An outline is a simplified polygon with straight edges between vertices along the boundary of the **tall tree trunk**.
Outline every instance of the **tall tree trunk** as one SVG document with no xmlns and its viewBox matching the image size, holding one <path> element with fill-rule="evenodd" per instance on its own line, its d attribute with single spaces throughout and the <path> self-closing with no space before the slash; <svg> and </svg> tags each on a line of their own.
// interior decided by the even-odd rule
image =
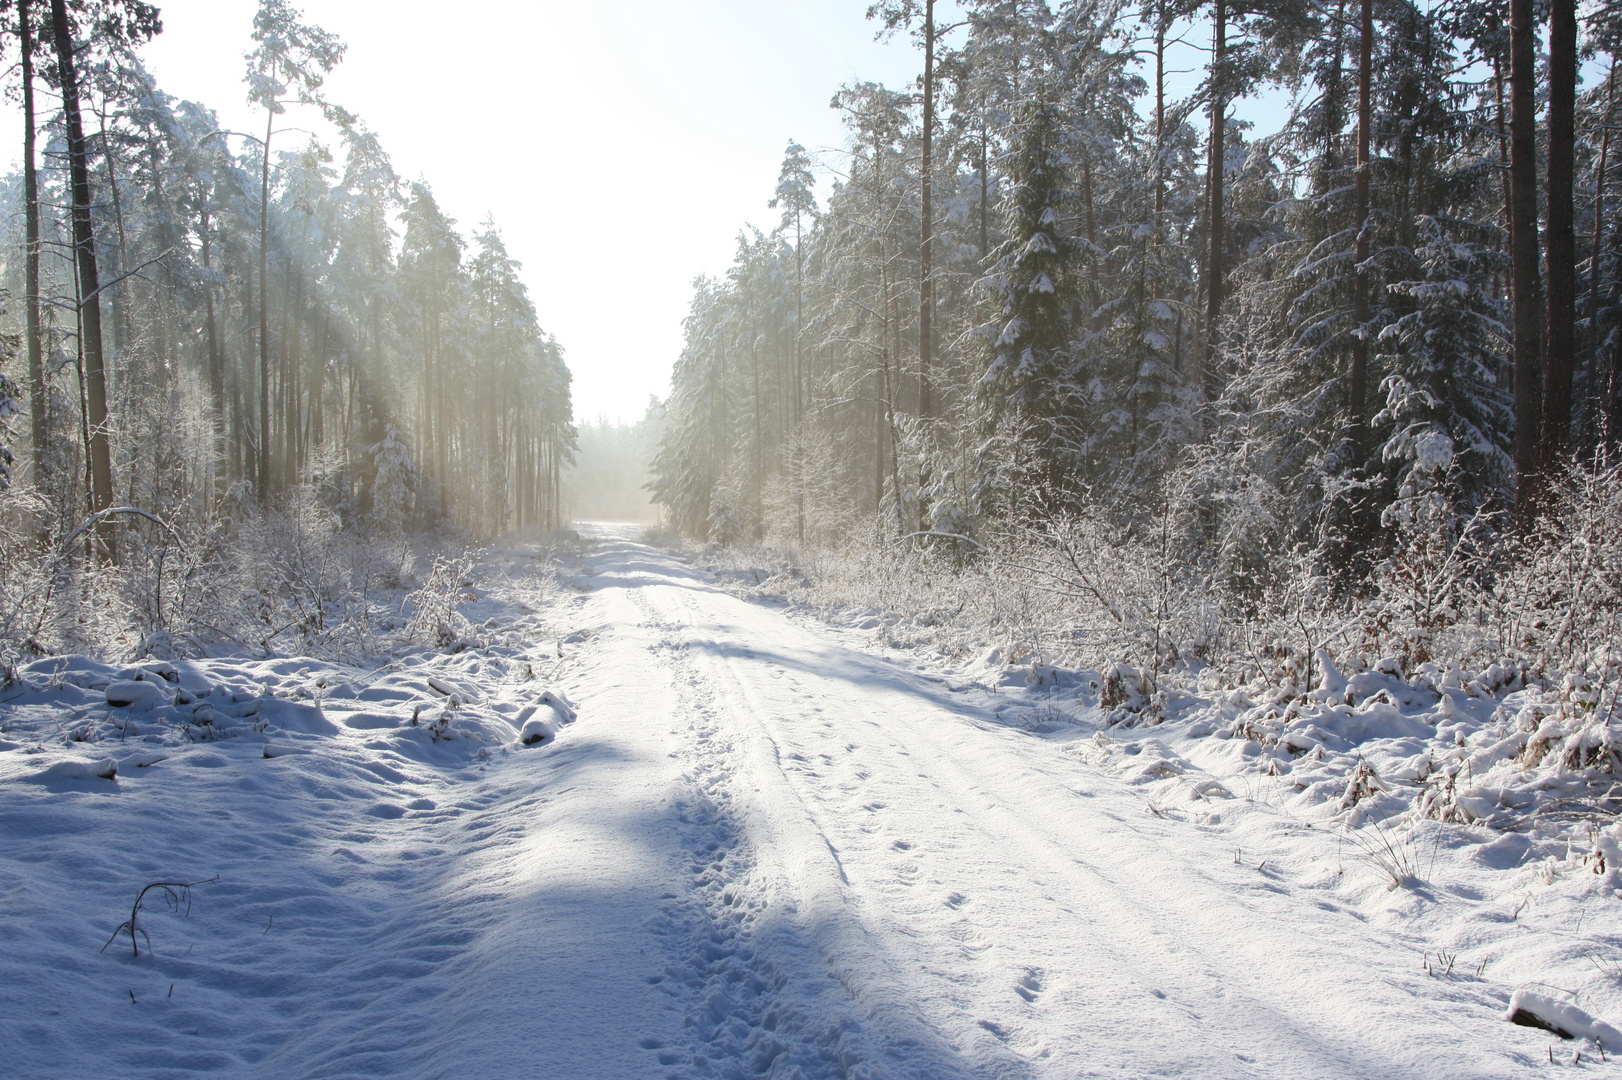
<svg viewBox="0 0 1622 1080">
<path fill-rule="evenodd" d="M 108 137 L 105 112 L 106 102 L 104 98 L 101 107 L 94 110 L 99 122 L 99 136 L 103 163 L 107 177 L 107 189 L 113 207 L 115 230 L 118 240 L 116 249 L 117 261 L 112 271 L 114 282 L 121 282 L 111 287 L 108 299 L 113 311 L 112 328 L 113 352 L 116 359 L 130 337 L 129 326 L 128 303 L 120 277 L 129 267 L 127 238 L 122 209 L 122 201 L 117 178 L 111 143 Z"/>
<path fill-rule="evenodd" d="M 1502 205 L 1501 210 L 1505 236 L 1509 239 L 1511 252 L 1513 249 L 1513 225 L 1512 198 L 1509 167 L 1510 157 L 1503 85 L 1503 67 L 1501 59 L 1495 56 L 1493 61 L 1496 102 L 1496 131 L 1499 150 L 1499 163 L 1498 168 L 1502 192 Z M 1496 271 L 1493 276 L 1496 290 L 1499 279 Z"/>
<path fill-rule="evenodd" d="M 1224 254 L 1224 179 L 1226 88 L 1226 0 L 1215 0 L 1213 19 L 1213 53 L 1211 71 L 1210 127 L 1207 180 L 1208 257 L 1206 279 L 1207 297 L 1203 372 L 1197 382 L 1213 397 L 1216 389 L 1217 359 L 1220 344 L 1219 331 L 1223 300 Z"/>
<path fill-rule="evenodd" d="M 44 482 L 47 472 L 46 455 L 48 444 L 48 391 L 44 373 L 39 290 L 41 246 L 35 146 L 36 124 L 33 90 L 33 32 L 29 22 L 30 0 L 19 0 L 18 9 L 23 108 L 24 114 L 23 154 L 25 217 L 25 330 L 31 402 L 32 481 L 37 487 Z"/>
<path fill-rule="evenodd" d="M 158 315 L 156 321 L 156 356 L 161 370 L 169 371 L 171 366 L 170 344 L 178 340 L 175 334 L 177 314 L 175 274 L 172 260 L 164 259 L 159 268 L 163 282 L 153 299 Z M 164 190 L 162 161 L 164 148 L 158 140 L 152 140 L 147 145 L 148 166 L 152 180 L 152 195 L 157 205 L 165 206 L 170 203 Z M 156 225 L 158 251 L 169 252 L 177 247 L 172 237 L 173 226 L 168 215 L 160 215 Z"/>
<path fill-rule="evenodd" d="M 1154 187 L 1153 233 L 1151 243 L 1153 255 L 1150 261 L 1152 297 L 1158 301 L 1164 299 L 1164 276 L 1162 258 L 1165 236 L 1164 224 L 1165 176 L 1165 54 L 1167 25 L 1166 6 L 1163 1 L 1157 8 L 1155 38 Z M 1173 371 L 1180 379 L 1183 375 L 1180 364 L 1180 355 L 1173 354 Z"/>
<path fill-rule="evenodd" d="M 223 357 L 220 345 L 214 299 L 214 286 L 211 280 L 206 282 L 204 287 L 205 321 L 209 360 L 208 371 L 210 391 L 216 414 L 214 424 L 217 436 L 227 412 L 227 403 L 225 399 L 225 377 Z M 203 195 L 199 234 L 202 264 L 206 276 L 211 276 L 211 238 L 210 215 L 207 203 L 208 195 Z"/>
<path fill-rule="evenodd" d="M 258 322 L 259 330 L 259 421 L 257 467 L 258 492 L 261 498 L 268 496 L 272 484 L 271 463 L 274 441 L 271 436 L 268 295 L 268 202 L 270 167 L 270 146 L 273 129 L 274 114 L 267 108 L 266 134 L 263 144 L 259 270 Z"/>
<path fill-rule="evenodd" d="M 1354 320 L 1357 337 L 1354 343 L 1350 384 L 1350 435 L 1356 467 L 1361 467 L 1367 453 L 1369 344 L 1364 334 L 1370 317 L 1370 285 L 1365 265 L 1370 255 L 1369 214 L 1371 198 L 1372 56 L 1374 25 L 1372 0 L 1361 0 L 1358 81 L 1358 119 L 1354 197 L 1354 223 L 1356 230 L 1354 296 Z"/>
<path fill-rule="evenodd" d="M 898 537 L 908 532 L 899 463 L 899 427 L 897 414 L 903 379 L 900 312 L 895 283 L 890 280 L 887 268 L 884 273 L 884 285 L 888 298 L 890 347 L 894 360 L 894 380 L 888 387 L 890 426 L 890 440 L 891 484 L 896 506 Z M 888 359 L 885 376 L 889 379 L 890 369 Z"/>
<path fill-rule="evenodd" d="M 793 347 L 793 387 L 794 421 L 797 426 L 802 419 L 804 403 L 802 342 L 803 294 L 803 266 L 802 227 L 800 211 L 795 210 L 796 300 L 796 314 Z"/>
<path fill-rule="evenodd" d="M 763 459 L 764 427 L 758 345 L 752 341 L 750 351 L 753 393 L 754 437 L 752 470 L 753 474 L 752 480 L 754 511 L 754 540 L 760 540 L 764 518 L 763 499 L 763 485 L 764 463 Z"/>
<path fill-rule="evenodd" d="M 1578 55 L 1576 0 L 1552 0 L 1550 13 L 1546 260 L 1548 275 L 1540 465 L 1547 477 L 1553 477 L 1561 461 L 1569 454 L 1576 315 L 1576 246 L 1574 226 L 1574 173 L 1576 84 Z"/>
<path fill-rule="evenodd" d="M 432 410 L 433 358 L 433 318 L 431 305 L 433 301 L 430 297 L 425 303 L 422 316 L 423 354 L 423 369 L 420 393 L 422 422 L 421 435 L 421 450 L 423 474 L 427 487 L 437 496 L 438 492 L 434 472 L 436 458 L 433 451 L 434 419 Z"/>
<path fill-rule="evenodd" d="M 312 366 L 311 377 L 311 396 L 310 413 L 311 427 L 308 443 L 311 448 L 321 448 L 325 442 L 325 400 L 326 360 L 330 329 L 331 313 L 330 308 L 324 308 L 322 312 L 318 345 Z"/>
<path fill-rule="evenodd" d="M 74 306 L 75 315 L 74 338 L 76 344 L 75 365 L 78 387 L 81 448 L 84 473 L 83 477 L 84 505 L 86 510 L 93 509 L 90 497 L 93 482 L 91 473 L 92 447 L 84 348 L 83 297 L 78 276 L 77 261 L 73 268 Z M 98 538 L 93 534 L 86 537 L 86 557 L 93 556 Z"/>
<path fill-rule="evenodd" d="M 301 271 L 293 274 L 291 311 L 292 331 L 283 338 L 282 363 L 289 386 L 284 398 L 286 405 L 283 419 L 284 433 L 284 474 L 290 486 L 299 482 L 303 464 L 299 436 L 303 421 L 302 397 L 304 391 L 302 375 L 303 353 L 303 279 Z M 283 326 L 288 322 L 284 314 Z"/>
<path fill-rule="evenodd" d="M 1538 328 L 1540 292 L 1537 211 L 1535 65 L 1536 29 L 1533 16 L 1533 0 L 1511 0 L 1510 187 L 1511 194 L 1510 221 L 1513 329 L 1515 456 L 1517 471 L 1517 521 L 1521 528 L 1528 528 L 1536 517 L 1541 411 L 1541 381 Z"/>
<path fill-rule="evenodd" d="M 1587 322 L 1589 330 L 1589 382 L 1591 399 L 1595 401 L 1593 429 L 1595 438 L 1613 446 L 1617 434 L 1609 429 L 1609 402 L 1613 395 L 1602 391 L 1599 376 L 1600 340 L 1598 322 L 1598 300 L 1600 280 L 1600 260 L 1604 225 L 1606 221 L 1605 185 L 1611 136 L 1611 125 L 1614 119 L 1616 84 L 1615 59 L 1613 55 L 1607 81 L 1607 105 L 1600 119 L 1603 131 L 1597 168 L 1594 203 L 1594 226 L 1590 264 Z"/>
<path fill-rule="evenodd" d="M 80 299 L 80 342 L 84 363 L 85 399 L 90 475 L 91 510 L 96 513 L 112 507 L 113 487 L 110 454 L 105 368 L 103 354 L 99 278 L 97 268 L 86 145 L 83 130 L 72 34 L 64 0 L 51 0 L 53 28 L 69 153 L 73 233 Z M 110 561 L 116 561 L 116 536 L 112 521 L 104 518 L 96 528 L 102 553 Z"/>
<path fill-rule="evenodd" d="M 448 466 L 450 448 L 455 438 L 455 424 L 448 402 L 448 365 L 445 360 L 444 333 L 444 319 L 436 309 L 435 328 L 435 378 L 436 402 L 438 415 L 437 464 L 442 502 L 449 502 L 446 492 L 450 480 Z"/>
<path fill-rule="evenodd" d="M 256 459 L 250 459 L 251 421 L 253 402 L 249 380 L 251 376 L 251 362 L 236 364 L 227 357 L 227 372 L 231 398 L 229 425 L 234 480 L 253 482 L 255 475 Z M 251 344 L 248 335 L 247 323 L 252 311 L 252 259 L 244 253 L 243 263 L 248 272 L 244 276 L 239 303 L 240 321 L 234 322 L 238 329 L 236 334 L 237 354 L 247 358 Z M 222 289 L 225 317 L 230 319 L 229 292 Z"/>
<path fill-rule="evenodd" d="M 253 411 L 255 404 L 253 389 L 253 334 L 249 326 L 253 318 L 253 257 L 245 249 L 241 263 L 247 271 L 242 277 L 242 293 L 237 303 L 241 315 L 237 322 L 237 352 L 243 362 L 230 365 L 230 380 L 232 443 L 237 459 L 237 479 L 257 486 L 260 461 L 256 455 L 256 437 L 253 431 Z"/>
<path fill-rule="evenodd" d="M 434 323 L 435 354 L 434 382 L 436 468 L 442 510 L 446 508 L 449 501 L 447 487 L 449 482 L 448 467 L 448 451 L 454 435 L 452 419 L 446 405 L 445 382 L 446 361 L 444 345 L 444 317 L 440 309 L 436 307 Z"/>
<path fill-rule="evenodd" d="M 1155 54 L 1154 201 L 1153 246 L 1158 249 L 1162 244 L 1165 189 L 1164 137 L 1165 107 L 1164 67 L 1166 39 L 1166 21 L 1163 9 L 1157 16 L 1155 40 Z M 1159 272 L 1155 276 L 1154 293 L 1155 299 L 1161 299 Z"/>
<path fill-rule="evenodd" d="M 934 304 L 932 266 L 933 244 L 932 201 L 932 167 L 935 81 L 934 62 L 935 41 L 934 0 L 925 0 L 924 33 L 925 53 L 923 79 L 923 121 L 920 181 L 921 201 L 920 298 L 919 335 L 919 415 L 926 418 L 932 414 L 931 371 L 933 359 L 933 324 Z"/>
<path fill-rule="evenodd" d="M 803 378 L 802 330 L 803 307 L 803 242 L 800 211 L 796 210 L 795 216 L 796 238 L 795 246 L 796 264 L 796 312 L 794 346 L 795 411 L 796 431 L 796 440 L 793 452 L 795 458 L 794 473 L 796 480 L 796 532 L 798 543 L 803 547 L 805 540 L 804 492 L 800 482 L 803 460 L 804 449 L 799 435 L 803 433 L 801 422 L 803 415 L 802 382 Z"/>
</svg>

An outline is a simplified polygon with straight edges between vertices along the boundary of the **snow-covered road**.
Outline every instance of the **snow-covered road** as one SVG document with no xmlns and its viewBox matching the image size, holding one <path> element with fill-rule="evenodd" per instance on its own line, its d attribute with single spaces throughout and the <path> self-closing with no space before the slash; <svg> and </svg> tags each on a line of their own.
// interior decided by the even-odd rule
<svg viewBox="0 0 1622 1080">
<path fill-rule="evenodd" d="M 1086 758 L 1090 728 L 1053 740 L 998 722 L 976 692 L 844 644 L 839 633 L 730 596 L 677 558 L 635 541 L 631 528 L 602 528 L 571 607 L 560 679 L 580 713 L 550 744 L 453 761 L 382 739 L 389 702 L 326 702 L 335 732 L 285 736 L 275 757 L 246 737 L 198 746 L 130 781 L 31 781 L 3 754 L 0 888 L 22 933 L 0 956 L 0 1074 L 17 1076 L 584 1077 L 1487 1077 L 1524 1075 L 1542 1064 L 1544 1038 L 1502 1022 L 1504 992 L 1477 978 L 1428 978 L 1409 944 L 1320 884 L 1239 853 L 1224 828 L 1156 815 L 1139 790 Z M 183 867 L 187 875 L 222 874 L 221 884 L 198 888 L 191 921 L 152 915 L 155 957 L 95 953 L 132 881 Z M 501 714 L 501 683 L 465 655 L 423 661 L 476 686 Z M 1268 829 L 1310 829 L 1280 816 Z"/>
<path fill-rule="evenodd" d="M 615 733 L 606 749 L 639 811 L 603 854 L 605 875 L 624 852 L 662 843 L 684 872 L 650 926 L 666 931 L 659 974 L 684 1023 L 657 1037 L 662 1061 L 739 1061 L 741 1075 L 779 1054 L 807 1075 L 948 1076 L 1491 1076 L 1518 1070 L 1502 1051 L 1500 1005 L 1462 985 L 1441 995 L 1390 935 L 1325 901 L 1313 902 L 1235 857 L 1226 837 L 1149 814 L 1141 797 L 1051 743 L 989 720 L 943 686 L 715 589 L 675 559 L 621 537 L 606 537 L 593 560 L 599 572 L 589 611 L 600 632 L 583 685 L 604 687 L 603 699 L 581 692 L 583 710 Z M 627 907 L 621 935 L 636 940 L 643 929 Z M 583 719 L 569 741 L 583 744 L 591 722 Z"/>
</svg>

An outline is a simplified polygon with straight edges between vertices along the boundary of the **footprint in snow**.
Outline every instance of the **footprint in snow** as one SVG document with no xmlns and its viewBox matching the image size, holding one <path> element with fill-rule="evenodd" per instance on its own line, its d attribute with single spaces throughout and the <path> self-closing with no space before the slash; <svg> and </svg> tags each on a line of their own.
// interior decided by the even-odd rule
<svg viewBox="0 0 1622 1080">
<path fill-rule="evenodd" d="M 946 898 L 945 902 L 946 906 L 956 909 L 967 902 L 968 898 L 960 893 L 953 892 Z"/>
<path fill-rule="evenodd" d="M 1035 1003 L 1043 990 L 1039 969 L 1027 969 L 1026 973 L 1016 984 L 1015 991 L 1020 997 L 1029 1003 Z"/>
</svg>

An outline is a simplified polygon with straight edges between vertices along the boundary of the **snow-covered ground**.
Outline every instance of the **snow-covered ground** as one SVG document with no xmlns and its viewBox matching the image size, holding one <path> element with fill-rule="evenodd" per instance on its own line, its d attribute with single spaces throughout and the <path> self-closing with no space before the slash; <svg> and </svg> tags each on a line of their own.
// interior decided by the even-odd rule
<svg viewBox="0 0 1622 1080">
<path fill-rule="evenodd" d="M 1189 701 L 1166 726 L 1105 730 L 1086 679 L 1046 672 L 1010 680 L 994 663 L 960 666 L 877 650 L 871 630 L 832 627 L 726 593 L 706 574 L 637 541 L 634 527 L 598 526 L 574 593 L 537 612 L 508 590 L 510 554 L 481 566 L 468 616 L 482 627 L 484 648 L 408 653 L 376 672 L 307 660 L 218 659 L 122 671 L 85 661 L 42 660 L 0 698 L 0 1076 L 487 1077 L 1500 1077 L 1560 1066 L 1608 1069 L 1596 1056 L 1622 1014 L 1622 881 L 1569 828 L 1496 833 L 1486 824 L 1380 825 L 1404 739 L 1435 740 L 1398 698 L 1315 712 L 1317 734 L 1240 696 Z M 196 881 L 177 913 L 150 891 L 135 934 L 112 935 L 145 884 Z M 1361 829 L 1345 828 L 1353 746 L 1374 765 Z M 1480 712 L 1453 766 L 1474 768 L 1499 699 L 1454 703 Z M 1587 1038 L 1570 1041 L 1504 1019 L 1516 990 L 1520 1006 Z M 1370 741 L 1333 725 L 1385 723 Z"/>
</svg>

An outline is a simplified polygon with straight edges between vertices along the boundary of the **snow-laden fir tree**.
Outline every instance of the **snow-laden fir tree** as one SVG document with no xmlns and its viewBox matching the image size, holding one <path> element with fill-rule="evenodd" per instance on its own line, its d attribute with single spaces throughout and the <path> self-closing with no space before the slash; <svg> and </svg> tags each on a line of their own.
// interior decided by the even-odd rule
<svg viewBox="0 0 1622 1080">
<path fill-rule="evenodd" d="M 1482 286 L 1499 256 L 1450 232 L 1444 223 L 1428 216 L 1419 222 L 1423 240 L 1415 253 L 1423 278 L 1392 283 L 1388 289 L 1413 305 L 1380 333 L 1379 348 L 1388 371 L 1382 385 L 1386 403 L 1371 425 L 1381 440 L 1380 455 L 1394 489 L 1381 517 L 1387 527 L 1413 521 L 1421 501 L 1443 502 L 1451 515 L 1466 516 L 1508 491 L 1512 476 L 1512 403 L 1507 385 L 1502 307 Z"/>
<path fill-rule="evenodd" d="M 1060 229 L 1066 201 L 1066 159 L 1060 144 L 1057 110 L 1039 99 L 1024 106 L 1016 117 L 1013 144 L 1005 160 L 1005 199 L 1002 209 L 1007 237 L 986 280 L 992 299 L 992 313 L 984 332 L 990 357 L 976 386 L 990 426 L 1012 423 L 1023 433 L 1018 455 L 1030 454 L 1028 476 L 1009 479 L 1016 484 L 1035 480 L 1053 495 L 1072 486 L 1078 463 L 1074 419 L 1079 408 L 1070 347 L 1075 243 Z M 1024 505 L 1027 492 L 1009 493 L 1012 503 Z"/>
</svg>

